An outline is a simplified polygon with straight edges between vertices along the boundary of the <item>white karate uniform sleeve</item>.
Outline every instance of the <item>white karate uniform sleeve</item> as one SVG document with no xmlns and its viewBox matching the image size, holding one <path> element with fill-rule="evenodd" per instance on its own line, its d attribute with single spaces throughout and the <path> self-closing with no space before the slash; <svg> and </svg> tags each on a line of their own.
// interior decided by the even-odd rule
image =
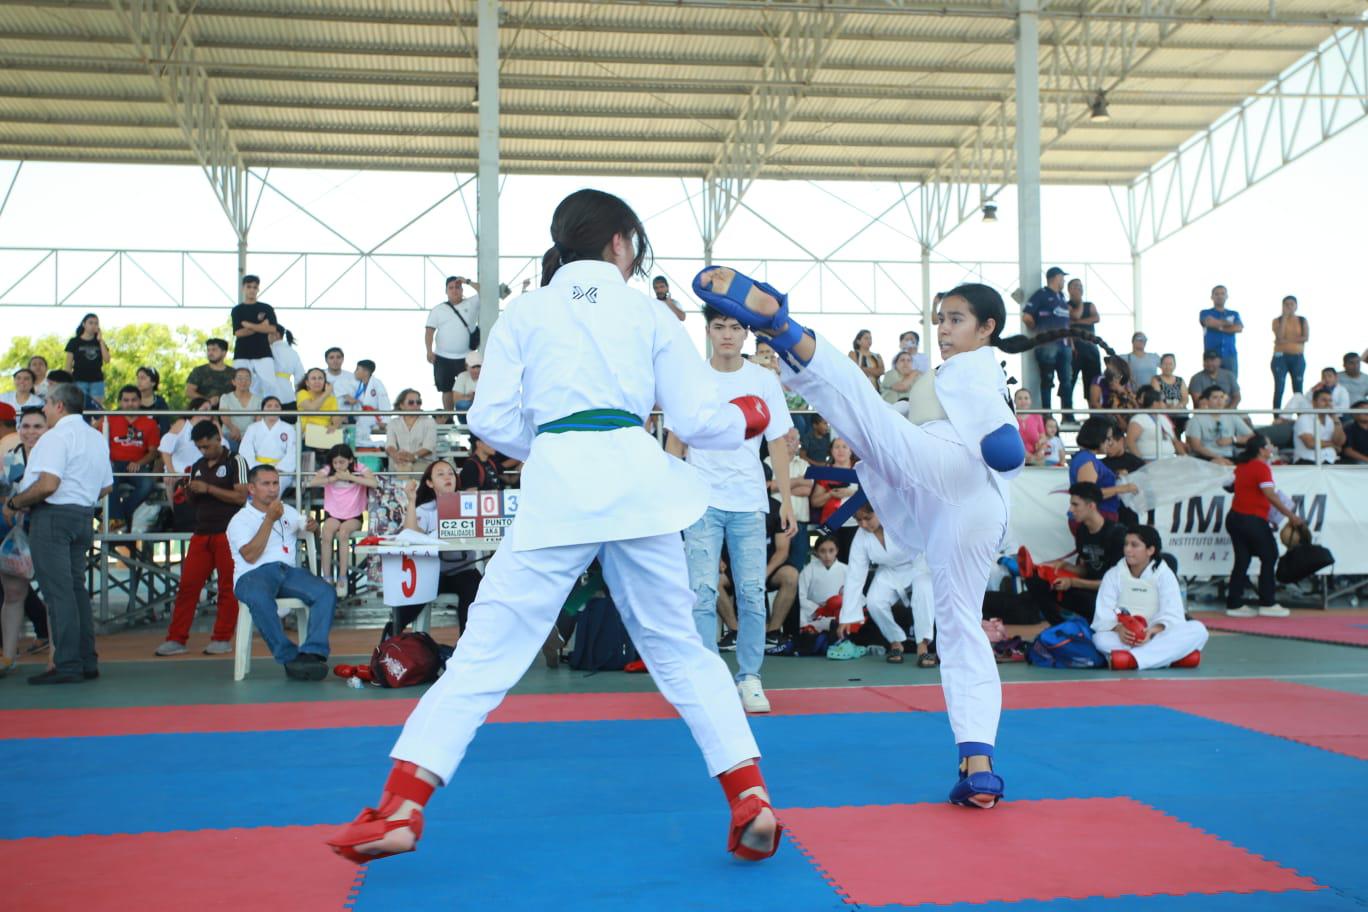
<svg viewBox="0 0 1368 912">
<path fill-rule="evenodd" d="M 296 447 L 297 439 L 297 432 L 295 426 L 278 420 L 276 428 L 283 428 L 287 438 L 285 442 L 285 451 L 276 465 L 277 471 L 283 476 L 291 475 L 296 471 L 297 465 Z"/>
<path fill-rule="evenodd" d="M 863 621 L 864 604 L 865 600 L 863 589 L 870 567 L 869 541 L 874 537 L 868 532 L 861 528 L 856 534 L 851 545 L 845 583 L 842 590 L 843 595 L 840 619 L 841 624 L 858 623 Z"/>
<path fill-rule="evenodd" d="M 1158 598 L 1158 612 L 1150 625 L 1162 624 L 1166 630 L 1173 629 L 1186 622 L 1182 594 L 1176 577 L 1166 563 L 1161 562 L 1153 572 Z"/>
<path fill-rule="evenodd" d="M 656 323 L 657 343 L 653 359 L 656 382 L 655 399 L 667 417 L 667 426 L 686 446 L 707 450 L 735 450 L 744 444 L 745 418 L 737 407 L 722 401 L 707 367 L 688 338 L 680 323 L 665 313 Z"/>
<path fill-rule="evenodd" d="M 472 432 L 498 451 L 514 459 L 526 462 L 536 435 L 535 430 L 524 415 L 521 392 L 524 362 L 517 343 L 517 333 L 513 332 L 509 324 L 514 312 L 508 312 L 496 323 L 489 334 L 477 398 L 469 413 L 468 420 Z"/>
<path fill-rule="evenodd" d="M 816 576 L 816 568 L 822 567 L 818 560 L 810 560 L 799 574 L 798 589 L 798 599 L 800 610 L 800 626 L 806 626 L 812 623 L 813 617 L 820 606 L 812 597 L 811 592 Z"/>
<path fill-rule="evenodd" d="M 257 454 L 257 445 L 261 424 L 259 420 L 250 424 L 243 434 L 239 449 L 239 454 L 246 462 L 249 468 L 255 467 L 260 461 Z"/>
<path fill-rule="evenodd" d="M 1124 560 L 1107 571 L 1101 580 L 1095 605 L 1095 612 L 1091 627 L 1096 632 L 1113 630 L 1116 626 L 1120 591 L 1120 573 L 1124 572 Z"/>
</svg>

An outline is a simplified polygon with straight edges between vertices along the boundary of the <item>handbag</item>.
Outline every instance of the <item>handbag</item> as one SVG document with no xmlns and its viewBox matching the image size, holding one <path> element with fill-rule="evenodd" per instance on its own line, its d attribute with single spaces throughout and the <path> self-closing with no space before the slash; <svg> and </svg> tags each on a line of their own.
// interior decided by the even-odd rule
<svg viewBox="0 0 1368 912">
<path fill-rule="evenodd" d="M 457 309 L 449 300 L 447 303 L 466 329 L 469 335 L 469 350 L 473 351 L 478 350 L 481 340 L 481 327 L 477 324 L 473 330 L 462 314 Z"/>
<path fill-rule="evenodd" d="M 27 536 L 22 527 L 16 524 L 0 543 L 0 573 L 28 580 L 33 578 L 32 554 Z"/>
</svg>

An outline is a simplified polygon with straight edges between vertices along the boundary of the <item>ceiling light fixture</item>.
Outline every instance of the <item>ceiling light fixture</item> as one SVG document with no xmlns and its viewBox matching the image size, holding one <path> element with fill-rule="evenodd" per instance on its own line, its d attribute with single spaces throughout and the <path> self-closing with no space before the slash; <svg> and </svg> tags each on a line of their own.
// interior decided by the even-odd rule
<svg viewBox="0 0 1368 912">
<path fill-rule="evenodd" d="M 993 203 L 985 203 L 982 208 L 982 221 L 985 223 L 997 223 L 997 206 Z"/>
<path fill-rule="evenodd" d="M 1094 123 L 1102 123 L 1110 121 L 1107 100 L 1103 91 L 1099 91 L 1097 95 L 1090 106 L 1090 121 Z"/>
</svg>

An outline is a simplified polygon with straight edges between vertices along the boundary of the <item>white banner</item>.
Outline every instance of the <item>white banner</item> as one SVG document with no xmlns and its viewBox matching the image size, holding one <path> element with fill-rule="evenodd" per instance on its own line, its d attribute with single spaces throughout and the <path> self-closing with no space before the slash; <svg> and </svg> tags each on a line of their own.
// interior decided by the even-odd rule
<svg viewBox="0 0 1368 912">
<path fill-rule="evenodd" d="M 1337 562 L 1323 573 L 1368 574 L 1368 468 L 1348 467 L 1273 466 L 1276 488 L 1294 501 L 1297 513 L 1306 519 L 1315 536 L 1315 542 L 1330 549 Z M 1233 561 L 1233 548 L 1223 526 L 1234 495 L 1218 488 L 1172 503 L 1161 503 L 1140 519 L 1157 527 L 1166 551 L 1176 555 L 1184 577 L 1228 577 Z M 1037 561 L 1056 559 L 1074 550 L 1074 543 L 1067 526 L 1068 474 L 1065 469 L 1027 468 L 1012 483 L 1012 513 L 1011 534 L 1014 544 L 1026 544 Z"/>
</svg>

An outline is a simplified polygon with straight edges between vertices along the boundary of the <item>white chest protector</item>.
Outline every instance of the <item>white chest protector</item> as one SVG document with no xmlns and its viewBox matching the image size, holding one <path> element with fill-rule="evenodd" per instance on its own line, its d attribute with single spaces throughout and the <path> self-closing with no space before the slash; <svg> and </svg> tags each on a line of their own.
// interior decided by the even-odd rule
<svg viewBox="0 0 1368 912">
<path fill-rule="evenodd" d="M 1153 619 L 1158 613 L 1158 592 L 1153 579 L 1135 578 L 1127 571 L 1122 570 L 1117 609 L 1123 609 L 1134 615 L 1143 617 L 1148 621 Z"/>
<path fill-rule="evenodd" d="M 907 418 L 914 424 L 920 425 L 937 420 L 949 420 L 936 394 L 935 387 L 935 376 L 933 372 L 925 372 L 915 380 L 908 393 L 908 405 Z"/>
</svg>

